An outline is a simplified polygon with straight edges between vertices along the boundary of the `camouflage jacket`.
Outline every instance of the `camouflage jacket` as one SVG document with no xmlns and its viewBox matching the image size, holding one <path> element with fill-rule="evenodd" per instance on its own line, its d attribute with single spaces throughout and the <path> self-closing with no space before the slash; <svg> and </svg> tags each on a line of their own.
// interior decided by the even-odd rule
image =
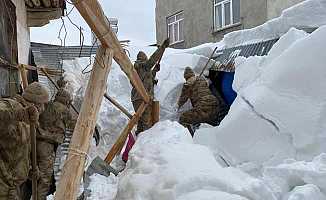
<svg viewBox="0 0 326 200">
<path fill-rule="evenodd" d="M 155 69 L 152 69 L 159 59 L 161 54 L 163 54 L 163 53 L 165 49 L 163 46 L 160 46 L 151 56 L 147 61 L 143 61 L 143 62 L 138 60 L 135 62 L 134 67 L 138 74 L 148 94 L 152 97 L 154 96 L 154 82 L 157 71 L 158 71 L 156 67 L 153 68 Z M 131 100 L 134 101 L 138 100 L 143 98 L 138 93 L 134 87 L 133 86 L 131 93 Z"/>
<path fill-rule="evenodd" d="M 65 105 L 59 102 L 53 101 L 55 102 L 50 102 L 45 106 L 45 110 L 40 116 L 39 122 L 40 124 L 39 131 L 37 135 L 37 139 L 43 141 L 44 141 L 55 144 L 60 144 L 63 142 L 66 129 L 71 126 L 71 123 L 73 123 L 72 116 L 70 112 L 70 109 Z"/>
<path fill-rule="evenodd" d="M 15 190 L 17 186 L 18 186 L 27 180 L 31 165 L 30 155 L 31 151 L 30 135 L 29 122 L 29 116 L 25 108 L 30 104 L 26 103 L 21 96 L 17 96 L 13 98 L 0 99 L 0 163 L 0 178 L 2 182 L 6 183 L 7 187 L 11 188 L 11 190 Z"/>
<path fill-rule="evenodd" d="M 196 76 L 189 78 L 186 83 L 184 83 L 182 90 L 182 92 L 178 102 L 178 106 L 180 107 L 184 105 L 187 101 L 189 98 L 191 102 L 191 103 L 194 108 L 201 108 L 216 107 L 223 103 L 223 102 L 217 99 L 211 92 L 208 86 L 208 84 L 206 80 L 202 77 L 194 77 Z"/>
</svg>

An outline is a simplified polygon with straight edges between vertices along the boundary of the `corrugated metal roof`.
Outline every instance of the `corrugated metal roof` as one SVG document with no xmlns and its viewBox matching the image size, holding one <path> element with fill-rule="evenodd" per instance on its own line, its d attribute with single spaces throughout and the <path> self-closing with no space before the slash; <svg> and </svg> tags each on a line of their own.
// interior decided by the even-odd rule
<svg viewBox="0 0 326 200">
<path fill-rule="evenodd" d="M 69 46 L 63 47 L 56 45 L 37 43 L 31 43 L 31 48 L 33 53 L 35 64 L 39 66 L 45 66 L 49 68 L 58 69 L 60 70 L 62 66 L 62 60 L 72 60 L 79 57 L 88 57 L 91 55 L 96 54 L 97 46 L 83 46 L 83 49 L 79 46 Z M 50 94 L 51 99 L 53 99 L 56 92 L 56 88 L 46 77 L 39 74 L 39 82 L 47 88 Z M 59 80 L 60 76 L 54 76 L 52 77 L 55 81 Z"/>
<path fill-rule="evenodd" d="M 62 60 L 72 60 L 79 57 L 88 57 L 93 54 L 96 54 L 97 46 L 83 46 L 82 48 L 79 46 L 69 46 L 63 47 L 56 45 L 37 43 L 33 43 L 32 41 L 31 46 L 31 47 L 36 65 L 40 65 L 47 66 L 50 68 L 60 69 L 62 64 Z"/>
<path fill-rule="evenodd" d="M 220 56 L 218 56 L 214 58 L 213 59 L 220 62 L 221 63 L 218 68 L 218 70 L 223 71 L 234 71 L 234 61 L 238 56 L 242 56 L 247 58 L 251 56 L 263 56 L 268 54 L 272 47 L 279 39 L 273 39 L 271 40 L 263 41 L 256 43 L 246 45 L 242 45 L 235 47 L 220 50 L 215 53 Z"/>
</svg>

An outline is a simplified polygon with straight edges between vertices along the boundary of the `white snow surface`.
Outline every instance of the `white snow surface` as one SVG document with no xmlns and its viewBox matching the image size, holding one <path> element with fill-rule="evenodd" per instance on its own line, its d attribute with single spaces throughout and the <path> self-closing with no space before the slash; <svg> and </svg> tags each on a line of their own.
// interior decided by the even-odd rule
<svg viewBox="0 0 326 200">
<path fill-rule="evenodd" d="M 152 128 L 141 134 L 131 152 L 126 168 L 117 178 L 113 177 L 106 178 L 99 175 L 93 176 L 91 186 L 92 194 L 90 199 L 99 199 L 174 200 L 194 199 L 259 200 L 325 200 L 326 184 L 325 128 L 326 124 L 326 95 L 322 92 L 326 85 L 326 74 L 324 58 L 326 47 L 326 26 L 321 27 L 311 34 L 290 27 L 317 27 L 326 23 L 326 0 L 307 0 L 285 11 L 281 16 L 256 28 L 228 34 L 222 42 L 206 44 L 186 50 L 168 50 L 161 63 L 161 70 L 157 76 L 159 82 L 155 90 L 155 97 L 161 104 L 161 121 Z M 280 40 L 275 44 L 267 56 L 236 59 L 236 72 L 233 87 L 238 95 L 228 114 L 219 127 L 204 126 L 197 131 L 193 141 L 186 129 L 171 120 L 176 120 L 179 114 L 175 110 L 183 81 L 183 71 L 186 66 L 191 66 L 198 74 L 207 61 L 207 58 L 215 47 L 231 46 L 274 38 L 281 36 Z M 97 122 L 101 127 L 102 140 L 99 147 L 92 146 L 89 153 L 91 158 L 98 155 L 104 157 L 127 122 L 127 118 L 104 99 Z M 129 110 L 133 112 L 130 97 L 131 84 L 115 62 L 109 75 L 107 92 Z M 82 94 L 87 82 L 88 75 L 82 75 L 81 70 L 90 63 L 86 57 L 67 62 L 63 63 L 66 70 L 65 76 L 69 83 L 68 87 L 76 99 Z M 132 61 L 140 48 L 150 55 L 156 48 L 128 47 Z"/>
<path fill-rule="evenodd" d="M 289 29 L 293 27 L 298 28 L 317 28 L 321 26 L 326 24 L 326 0 L 306 0 L 298 4 L 283 11 L 280 17 L 271 20 L 261 25 L 251 29 L 236 31 L 230 33 L 224 36 L 223 43 L 228 47 L 258 42 L 269 39 L 274 39 L 279 37 L 286 33 Z"/>
<path fill-rule="evenodd" d="M 249 58 L 236 67 L 236 73 L 233 87 L 238 92 L 238 96 L 232 106 L 229 113 L 219 126 L 206 131 L 216 143 L 213 145 L 233 166 L 249 162 L 264 166 L 279 164 L 286 158 L 290 158 L 310 160 L 321 153 L 325 152 L 325 104 L 326 96 L 322 94 L 320 88 L 324 88 L 326 75 L 324 57 L 326 41 L 326 25 L 309 35 L 293 29 L 283 36 L 266 57 Z M 255 73 L 248 75 L 245 69 Z M 239 142 L 235 145 L 234 137 Z"/>
<path fill-rule="evenodd" d="M 274 199 L 272 194 L 262 181 L 254 178 L 243 172 L 235 168 L 222 168 L 216 161 L 213 155 L 208 148 L 200 145 L 194 144 L 190 135 L 186 129 L 176 122 L 164 121 L 157 124 L 149 130 L 144 132 L 138 139 L 129 156 L 130 156 L 125 170 L 119 177 L 119 183 L 117 199 L 122 200 L 127 199 L 160 200 L 186 199 L 191 196 L 193 199 L 201 193 L 207 194 L 206 199 L 211 199 L 218 196 L 230 199 L 254 199 L 258 200 L 265 199 Z M 208 190 L 211 192 L 205 191 L 201 190 Z"/>
</svg>

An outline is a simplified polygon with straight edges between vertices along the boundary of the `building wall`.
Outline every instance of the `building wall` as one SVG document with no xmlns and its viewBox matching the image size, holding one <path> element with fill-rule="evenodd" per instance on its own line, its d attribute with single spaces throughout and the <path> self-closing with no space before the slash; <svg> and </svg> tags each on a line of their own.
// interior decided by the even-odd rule
<svg viewBox="0 0 326 200">
<path fill-rule="evenodd" d="M 292 6 L 305 0 L 267 0 L 267 8 L 268 6 L 267 13 L 267 17 L 268 19 L 272 19 L 277 17 L 280 16 L 283 10 Z"/>
<path fill-rule="evenodd" d="M 12 0 L 16 7 L 17 25 L 17 35 L 18 55 L 18 62 L 22 64 L 28 64 L 29 51 L 30 45 L 30 34 L 29 29 L 27 26 L 27 13 L 24 0 Z"/>
<path fill-rule="evenodd" d="M 156 38 L 158 43 L 161 43 L 167 36 L 167 31 L 166 18 L 178 12 L 183 11 L 184 13 L 184 36 L 185 42 L 173 45 L 174 48 L 188 48 L 199 45 L 203 43 L 220 41 L 224 35 L 230 32 L 246 28 L 251 28 L 266 22 L 267 13 L 266 9 L 267 5 L 266 0 L 240 0 L 240 24 L 213 32 L 213 0 L 201 0 L 199 4 L 197 0 L 156 0 Z"/>
</svg>

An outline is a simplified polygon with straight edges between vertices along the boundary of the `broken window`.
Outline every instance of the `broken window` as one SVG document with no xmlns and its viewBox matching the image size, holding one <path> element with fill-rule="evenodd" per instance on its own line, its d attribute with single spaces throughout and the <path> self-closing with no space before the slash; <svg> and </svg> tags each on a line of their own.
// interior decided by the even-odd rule
<svg viewBox="0 0 326 200">
<path fill-rule="evenodd" d="M 217 30 L 240 22 L 240 1 L 238 0 L 214 0 L 213 15 L 214 26 L 214 30 Z"/>
<path fill-rule="evenodd" d="M 170 39 L 171 44 L 172 44 L 184 41 L 183 29 L 184 25 L 184 16 L 183 12 L 180 12 L 176 14 L 167 18 L 167 26 L 168 36 Z"/>
</svg>

